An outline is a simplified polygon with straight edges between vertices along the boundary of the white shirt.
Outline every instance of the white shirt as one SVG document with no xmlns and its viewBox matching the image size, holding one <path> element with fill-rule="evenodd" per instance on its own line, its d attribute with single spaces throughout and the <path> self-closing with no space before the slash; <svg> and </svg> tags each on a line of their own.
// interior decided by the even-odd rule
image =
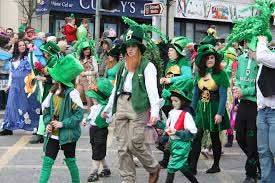
<svg viewBox="0 0 275 183">
<path fill-rule="evenodd" d="M 103 105 L 99 104 L 95 104 L 97 105 L 93 105 L 90 109 L 91 109 L 90 112 L 90 113 L 86 119 L 88 123 L 89 121 L 90 123 L 90 125 L 95 126 L 97 126 L 95 122 L 95 121 L 98 116 L 98 115 L 102 115 L 99 113 L 102 111 Z M 111 123 L 112 121 L 112 119 L 110 115 L 106 120 L 107 123 Z"/>
<path fill-rule="evenodd" d="M 159 101 L 160 101 L 158 92 L 157 83 L 157 71 L 153 63 L 149 62 L 144 71 L 145 83 L 146 89 L 150 103 L 151 109 L 151 116 L 154 117 L 159 117 L 160 104 Z M 133 75 L 134 73 L 129 72 L 126 77 L 124 84 L 123 89 L 125 92 L 132 92 L 132 81 Z M 112 91 L 112 93 L 110 97 L 107 105 L 104 110 L 104 112 L 111 113 L 113 106 L 114 99 L 115 95 L 116 87 L 114 87 Z"/>
<path fill-rule="evenodd" d="M 258 80 L 261 73 L 262 67 L 263 65 L 270 68 L 275 69 L 275 53 L 272 53 L 267 47 L 267 43 L 259 41 L 257 45 L 257 50 L 256 52 L 257 60 L 259 63 L 259 68 L 258 72 L 256 85 L 257 93 L 257 101 L 258 109 L 262 109 L 266 107 L 269 107 L 275 109 L 275 96 L 268 97 L 264 97 L 261 92 L 258 86 Z"/>
</svg>

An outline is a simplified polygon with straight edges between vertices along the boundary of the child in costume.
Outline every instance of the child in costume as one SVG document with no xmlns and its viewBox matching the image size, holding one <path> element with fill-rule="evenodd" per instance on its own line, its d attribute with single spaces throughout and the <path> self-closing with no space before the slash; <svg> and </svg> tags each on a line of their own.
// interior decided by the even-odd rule
<svg viewBox="0 0 275 183">
<path fill-rule="evenodd" d="M 69 169 L 71 175 L 72 183 L 80 183 L 79 171 L 76 162 L 75 154 L 76 148 L 76 144 L 81 134 L 80 124 L 83 118 L 84 113 L 83 106 L 79 93 L 74 87 L 73 81 L 83 70 L 82 65 L 72 55 L 68 55 L 63 58 L 52 68 L 48 68 L 48 72 L 56 82 L 51 91 L 43 103 L 43 120 L 46 127 L 47 135 L 44 145 L 44 149 L 45 155 L 43 159 L 43 164 L 40 175 L 39 183 L 47 183 L 50 177 L 52 167 L 60 149 L 64 150 L 65 162 Z"/>
<path fill-rule="evenodd" d="M 197 172 L 197 163 L 201 150 L 201 141 L 205 130 L 209 130 L 213 149 L 214 163 L 212 167 L 205 172 L 208 173 L 215 173 L 220 171 L 219 163 L 222 151 L 221 142 L 219 135 L 221 131 L 225 130 L 230 128 L 229 119 L 228 115 L 226 111 L 227 89 L 229 86 L 229 82 L 227 74 L 220 68 L 221 58 L 220 54 L 218 54 L 213 45 L 207 44 L 199 47 L 198 51 L 198 55 L 195 62 L 199 69 L 199 73 L 196 77 L 195 82 L 196 84 L 193 91 L 192 107 L 196 112 L 196 119 L 195 119 L 198 130 L 196 137 L 193 142 L 192 146 L 192 150 L 190 154 L 190 164 L 191 170 L 195 175 Z"/>
<path fill-rule="evenodd" d="M 192 96 L 191 97 L 189 90 L 192 90 L 192 86 L 188 85 L 181 85 L 186 88 L 171 88 L 171 94 L 170 99 L 173 106 L 173 109 L 169 112 L 169 116 L 165 125 L 159 121 L 156 126 L 159 128 L 164 129 L 169 136 L 169 140 L 170 144 L 169 144 L 171 156 L 167 169 L 168 174 L 167 176 L 166 183 L 172 183 L 174 180 L 174 176 L 175 172 L 180 171 L 185 175 L 190 182 L 194 183 L 198 182 L 196 178 L 188 169 L 188 157 L 191 147 L 191 142 L 194 136 L 197 132 L 197 129 L 195 123 L 191 114 L 187 111 L 191 102 Z"/>
<path fill-rule="evenodd" d="M 108 130 L 109 123 L 112 122 L 111 116 L 106 119 L 101 117 L 101 113 L 105 107 L 111 94 L 113 87 L 112 83 L 108 79 L 104 78 L 99 78 L 96 82 L 96 84 L 92 84 L 89 91 L 86 92 L 86 95 L 92 99 L 94 105 L 91 107 L 89 116 L 83 121 L 84 127 L 88 122 L 90 125 L 90 141 L 92 148 L 92 156 L 94 167 L 94 169 L 88 178 L 87 182 L 94 182 L 99 180 L 99 177 L 107 177 L 111 175 L 111 172 L 109 168 L 105 159 L 106 155 L 107 142 Z M 101 163 L 104 169 L 98 174 Z"/>
</svg>

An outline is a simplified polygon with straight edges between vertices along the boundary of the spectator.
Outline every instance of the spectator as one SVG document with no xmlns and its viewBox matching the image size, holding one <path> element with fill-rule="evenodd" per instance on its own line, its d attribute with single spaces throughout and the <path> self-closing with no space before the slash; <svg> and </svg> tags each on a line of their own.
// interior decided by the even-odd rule
<svg viewBox="0 0 275 183">
<path fill-rule="evenodd" d="M 43 53 L 40 49 L 40 48 L 45 42 L 45 33 L 43 32 L 39 32 L 41 33 L 38 33 L 37 37 L 34 41 L 34 44 L 36 48 L 35 47 L 34 54 L 35 56 L 40 63 L 44 66 L 46 65 L 46 60 L 44 56 L 43 57 Z"/>
<path fill-rule="evenodd" d="M 27 28 L 28 19 L 27 18 L 23 18 L 21 21 L 21 25 L 19 26 L 18 31 L 20 33 L 25 33 L 25 29 Z"/>
<path fill-rule="evenodd" d="M 54 36 L 48 36 L 46 40 L 46 42 L 53 41 L 51 42 L 57 43 L 57 38 Z"/>
<path fill-rule="evenodd" d="M 87 38 L 88 34 L 88 24 L 89 26 L 88 22 L 89 23 L 87 19 L 84 18 L 81 23 L 81 24 L 77 29 L 77 33 L 76 33 L 78 41 L 79 40 L 81 40 L 83 38 Z"/>
<path fill-rule="evenodd" d="M 66 41 L 62 40 L 60 40 L 57 45 L 60 47 L 60 54 L 63 56 L 67 55 L 67 46 L 68 46 Z"/>
<path fill-rule="evenodd" d="M 24 39 L 30 43 L 35 39 L 37 38 L 35 31 L 35 29 L 31 27 L 27 27 L 25 30 L 25 34 Z"/>
<path fill-rule="evenodd" d="M 7 35 L 9 35 L 11 37 L 12 34 L 14 33 L 12 28 L 7 28 L 6 31 Z"/>
<path fill-rule="evenodd" d="M 72 15 L 65 20 L 68 22 L 64 27 L 64 29 L 63 33 L 66 37 L 66 40 L 69 45 L 72 45 L 77 39 L 76 35 L 77 27 L 75 24 L 75 18 L 73 14 L 70 14 Z"/>
<path fill-rule="evenodd" d="M 108 38 L 105 38 L 101 43 L 102 51 L 100 55 L 101 64 L 100 62 L 99 64 L 99 68 L 98 72 L 100 77 L 101 77 L 105 76 L 106 68 L 106 60 L 108 57 L 108 52 L 112 47 L 112 40 Z"/>
</svg>

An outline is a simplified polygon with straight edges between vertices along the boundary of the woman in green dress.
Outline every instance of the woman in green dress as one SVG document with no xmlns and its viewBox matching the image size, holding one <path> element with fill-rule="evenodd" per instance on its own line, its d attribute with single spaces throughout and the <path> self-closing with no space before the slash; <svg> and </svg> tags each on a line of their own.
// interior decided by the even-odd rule
<svg viewBox="0 0 275 183">
<path fill-rule="evenodd" d="M 198 131 L 197 135 L 193 142 L 192 146 L 192 150 L 190 154 L 190 169 L 195 175 L 197 172 L 197 164 L 201 150 L 201 141 L 205 130 L 209 130 L 213 149 L 214 162 L 211 168 L 206 171 L 206 173 L 215 173 L 220 172 L 219 162 L 220 160 L 222 147 L 219 135 L 219 132 L 230 128 L 229 119 L 226 110 L 227 93 L 227 89 L 229 86 L 229 80 L 226 73 L 222 70 L 220 65 L 222 58 L 217 52 L 211 44 L 200 46 L 198 50 L 198 55 L 195 61 L 199 69 L 198 75 L 196 77 L 195 82 L 195 86 L 193 92 L 192 107 L 196 112 L 196 116 L 195 120 Z"/>
<path fill-rule="evenodd" d="M 108 53 L 108 57 L 106 65 L 107 69 L 106 74 L 107 78 L 110 80 L 113 85 L 114 85 L 116 77 L 116 72 L 117 74 L 119 64 L 118 64 L 120 56 L 120 45 L 115 45 Z"/>
</svg>

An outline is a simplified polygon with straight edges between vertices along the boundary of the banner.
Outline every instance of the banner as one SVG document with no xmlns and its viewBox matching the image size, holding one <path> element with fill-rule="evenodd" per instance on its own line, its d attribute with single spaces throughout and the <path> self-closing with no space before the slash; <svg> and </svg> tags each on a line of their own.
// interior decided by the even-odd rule
<svg viewBox="0 0 275 183">
<path fill-rule="evenodd" d="M 241 11 L 248 6 L 248 4 L 244 4 L 230 3 L 227 1 L 219 0 L 221 1 L 209 0 L 176 0 L 176 13 L 175 17 L 180 18 L 195 19 L 206 20 L 217 21 L 232 22 L 237 19 L 242 18 L 248 17 L 252 15 L 252 11 L 248 10 L 244 12 Z"/>
</svg>

